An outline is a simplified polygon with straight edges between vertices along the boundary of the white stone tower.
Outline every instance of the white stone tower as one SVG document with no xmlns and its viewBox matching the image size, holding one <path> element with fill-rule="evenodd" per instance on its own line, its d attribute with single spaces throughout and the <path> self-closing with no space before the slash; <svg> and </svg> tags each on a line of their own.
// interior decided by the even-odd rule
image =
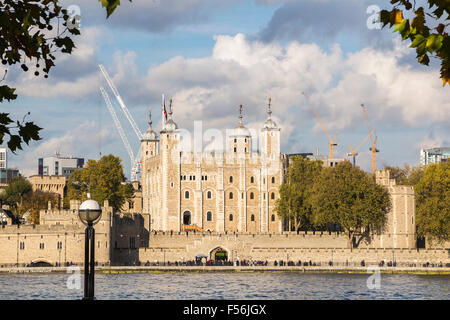
<svg viewBox="0 0 450 320">
<path fill-rule="evenodd" d="M 161 205 L 159 211 L 161 215 L 160 220 L 163 224 L 159 226 L 161 230 L 168 230 L 179 231 L 181 227 L 180 206 L 180 150 L 179 146 L 180 140 L 180 135 L 177 124 L 173 121 L 172 116 L 173 112 L 172 107 L 172 99 L 170 99 L 170 103 L 167 121 L 164 122 L 163 128 L 160 134 L 161 138 L 160 160 L 161 172 L 161 185 L 162 191 L 161 200 Z"/>
</svg>

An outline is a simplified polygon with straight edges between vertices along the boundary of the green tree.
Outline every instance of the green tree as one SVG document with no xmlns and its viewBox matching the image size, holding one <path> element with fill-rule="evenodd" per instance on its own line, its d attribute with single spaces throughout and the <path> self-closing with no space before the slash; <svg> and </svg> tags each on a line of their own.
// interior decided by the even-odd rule
<svg viewBox="0 0 450 320">
<path fill-rule="evenodd" d="M 374 180 L 366 173 L 357 167 L 352 166 L 350 162 L 346 161 L 334 167 L 324 168 L 314 184 L 312 192 L 313 216 L 313 222 L 318 226 L 322 226 L 329 223 L 334 224 L 339 224 L 348 237 L 349 247 L 358 247 L 362 240 L 369 242 L 371 234 L 383 231 L 387 218 L 386 216 L 390 209 L 390 196 L 387 189 L 376 184 Z"/>
<path fill-rule="evenodd" d="M 416 195 L 416 221 L 418 237 L 426 236 L 431 240 L 441 242 L 450 240 L 450 162 L 443 162 L 438 164 L 431 164 L 426 167 L 423 177 L 415 187 Z"/>
<path fill-rule="evenodd" d="M 23 200 L 25 195 L 32 192 L 32 185 L 29 181 L 22 177 L 18 177 L 9 183 L 2 195 L 2 203 L 10 206 L 10 207 L 15 214 L 18 214 L 17 209 L 23 204 Z"/>
<path fill-rule="evenodd" d="M 40 0 L 34 1 L 0 0 L 0 57 L 6 72 L 0 76 L 0 103 L 17 99 L 16 89 L 1 83 L 6 80 L 8 68 L 19 63 L 23 71 L 27 72 L 31 67 L 36 77 L 42 74 L 46 79 L 51 69 L 55 64 L 56 52 L 71 54 L 75 46 L 72 37 L 80 34 L 77 17 L 69 17 L 67 10 L 62 8 L 59 0 Z M 23 141 L 27 144 L 32 140 L 40 140 L 39 132 L 42 128 L 29 121 L 25 121 L 26 115 L 21 121 L 11 119 L 8 113 L 0 113 L 0 144 L 3 144 L 5 137 L 9 136 L 7 146 L 13 152 L 22 148 Z M 108 18 L 120 3 L 120 0 L 98 0 L 106 9 Z"/>
<path fill-rule="evenodd" d="M 322 161 L 311 161 L 310 159 L 299 156 L 296 156 L 289 159 L 290 163 L 285 178 L 285 182 L 281 185 L 279 190 L 280 198 L 276 201 L 276 205 L 275 209 L 280 217 L 289 222 L 289 225 L 293 224 L 294 228 L 297 231 L 300 227 L 311 226 L 311 214 L 312 210 L 310 200 L 312 187 L 315 179 L 316 179 L 322 169 Z"/>
<path fill-rule="evenodd" d="M 389 24 L 389 27 L 394 27 L 394 31 L 400 34 L 403 41 L 409 39 L 411 43 L 410 47 L 416 50 L 418 62 L 428 66 L 430 61 L 430 56 L 439 59 L 441 64 L 440 75 L 443 82 L 443 86 L 450 83 L 450 38 L 448 33 L 450 24 L 450 0 L 425 0 L 428 4 L 428 8 L 420 7 L 416 7 L 416 1 L 402 0 L 390 0 L 393 6 L 391 10 L 382 10 L 380 13 L 380 19 L 384 27 Z M 407 16 L 405 19 L 404 14 Z"/>
<path fill-rule="evenodd" d="M 53 209 L 54 208 L 58 207 L 59 203 L 59 195 L 54 193 L 48 192 L 44 192 L 40 190 L 34 190 L 36 191 L 26 193 L 23 198 L 23 202 L 18 209 L 18 214 L 21 218 L 22 215 L 28 211 L 30 212 L 30 218 L 29 216 L 30 221 L 34 224 L 39 224 L 40 210 L 48 209 L 48 202 L 50 201 Z"/>
<path fill-rule="evenodd" d="M 403 168 L 396 166 L 384 166 L 384 169 L 390 171 L 390 177 L 395 179 L 397 185 L 408 185 L 415 186 L 419 182 L 423 175 L 424 170 L 424 166 L 419 166 L 411 167 L 406 163 Z"/>
<path fill-rule="evenodd" d="M 97 161 L 93 160 L 89 160 L 84 168 L 76 170 L 70 175 L 67 185 L 67 194 L 65 206 L 67 207 L 69 201 L 75 199 L 83 201 L 87 199 L 87 193 L 89 192 L 92 198 L 102 205 L 105 200 L 108 200 L 110 205 L 118 211 L 126 201 L 130 200 L 133 196 L 134 190 L 132 185 L 125 182 L 126 178 L 123 172 L 123 167 L 121 163 L 121 159 L 112 155 L 107 155 Z"/>
</svg>

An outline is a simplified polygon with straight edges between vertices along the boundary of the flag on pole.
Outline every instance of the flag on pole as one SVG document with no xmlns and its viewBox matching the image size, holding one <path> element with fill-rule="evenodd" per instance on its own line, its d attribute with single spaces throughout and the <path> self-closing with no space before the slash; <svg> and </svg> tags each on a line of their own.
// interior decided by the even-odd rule
<svg viewBox="0 0 450 320">
<path fill-rule="evenodd" d="M 162 113 L 163 121 L 166 122 L 167 120 L 167 113 L 165 105 L 165 98 L 163 93 L 162 98 Z"/>
</svg>

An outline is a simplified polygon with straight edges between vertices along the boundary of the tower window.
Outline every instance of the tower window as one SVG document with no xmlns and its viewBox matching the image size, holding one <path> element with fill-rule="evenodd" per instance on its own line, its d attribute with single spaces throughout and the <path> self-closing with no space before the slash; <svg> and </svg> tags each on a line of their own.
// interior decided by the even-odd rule
<svg viewBox="0 0 450 320">
<path fill-rule="evenodd" d="M 229 216 L 229 221 L 233 221 L 233 216 L 231 213 Z"/>
<path fill-rule="evenodd" d="M 251 217 L 251 221 L 255 221 L 255 217 L 252 213 Z"/>
<path fill-rule="evenodd" d="M 189 191 L 185 191 L 185 199 L 189 199 L 189 195 L 190 197 Z"/>
<path fill-rule="evenodd" d="M 254 199 L 254 194 L 252 191 L 250 194 L 250 199 Z"/>
<path fill-rule="evenodd" d="M 275 220 L 275 216 L 276 215 L 272 214 L 271 219 L 272 222 L 276 221 Z"/>
<path fill-rule="evenodd" d="M 212 194 L 211 191 L 208 191 L 207 194 L 207 199 L 211 199 L 212 198 Z"/>
<path fill-rule="evenodd" d="M 274 198 L 275 200 L 275 195 L 272 191 L 271 196 L 272 201 Z"/>
<path fill-rule="evenodd" d="M 272 183 L 275 183 L 275 177 L 272 177 Z"/>
<path fill-rule="evenodd" d="M 231 191 L 229 194 L 229 199 L 233 199 L 233 194 Z"/>
<path fill-rule="evenodd" d="M 235 143 L 237 143 L 237 139 L 235 137 L 234 142 Z"/>
<path fill-rule="evenodd" d="M 207 221 L 212 221 L 212 213 L 213 212 L 209 211 L 207 213 Z"/>
<path fill-rule="evenodd" d="M 253 183 L 254 183 L 254 179 L 253 175 L 250 179 L 250 182 Z"/>
<path fill-rule="evenodd" d="M 229 181 L 231 184 L 233 182 L 233 178 L 234 177 L 230 176 Z"/>
<path fill-rule="evenodd" d="M 234 152 L 237 152 L 237 148 L 235 146 L 234 148 Z"/>
</svg>

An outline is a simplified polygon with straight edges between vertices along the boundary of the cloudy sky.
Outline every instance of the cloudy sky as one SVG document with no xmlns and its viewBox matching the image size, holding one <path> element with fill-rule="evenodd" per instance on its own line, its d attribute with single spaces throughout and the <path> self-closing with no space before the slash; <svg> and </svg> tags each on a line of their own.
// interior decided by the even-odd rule
<svg viewBox="0 0 450 320">
<path fill-rule="evenodd" d="M 126 175 L 129 176 L 130 161 L 99 90 L 100 86 L 108 86 L 98 70 L 98 64 L 104 64 L 141 131 L 145 131 L 148 125 L 148 106 L 153 107 L 153 128 L 160 130 L 160 114 L 161 94 L 174 97 L 174 119 L 181 128 L 193 129 L 194 120 L 203 120 L 203 129 L 215 128 L 222 130 L 236 126 L 239 102 L 243 102 L 245 125 L 258 130 L 266 118 L 267 96 L 272 96 L 273 117 L 282 129 L 282 153 L 315 152 L 328 154 L 328 139 L 318 124 L 302 93 L 306 92 L 331 134 L 338 131 L 335 157 L 346 157 L 350 144 L 356 148 L 368 134 L 360 103 L 366 104 L 370 122 L 378 137 L 378 167 L 385 165 L 418 164 L 420 147 L 450 145 L 450 87 L 443 88 L 436 62 L 429 67 L 418 65 L 413 51 L 399 41 L 391 30 L 374 28 L 372 6 L 385 7 L 390 1 L 342 0 L 142 0 L 125 1 L 108 20 L 99 4 L 95 0 L 63 1 L 65 6 L 76 5 L 80 10 L 82 35 L 75 38 L 77 48 L 72 55 L 61 55 L 48 79 L 34 77 L 31 72 L 23 73 L 20 68 L 10 69 L 6 83 L 17 87 L 19 98 L 15 102 L 2 104 L 3 112 L 9 112 L 18 119 L 30 110 L 32 120 L 43 128 L 41 141 L 31 143 L 16 155 L 9 153 L 9 167 L 16 166 L 26 175 L 37 174 L 37 158 L 53 155 L 57 151 L 63 154 L 98 160 L 100 154 L 113 154 L 122 157 Z M 139 141 L 115 102 L 115 108 L 134 150 L 138 151 Z M 369 144 L 365 144 L 360 150 L 357 163 L 366 170 L 370 170 Z"/>
</svg>

